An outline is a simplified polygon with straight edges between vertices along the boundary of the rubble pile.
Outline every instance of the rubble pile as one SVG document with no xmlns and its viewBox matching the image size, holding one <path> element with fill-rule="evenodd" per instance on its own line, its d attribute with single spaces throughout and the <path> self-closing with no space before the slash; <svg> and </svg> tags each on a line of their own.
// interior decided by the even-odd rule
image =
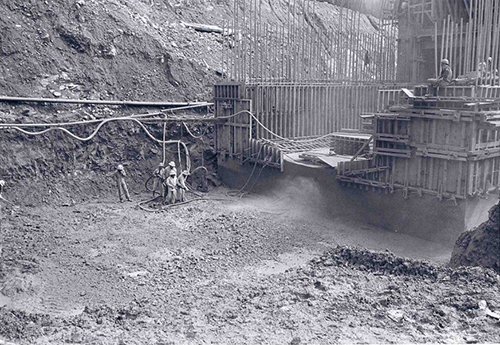
<svg viewBox="0 0 500 345">
<path fill-rule="evenodd" d="M 394 254 L 389 252 L 381 253 L 374 252 L 362 249 L 343 247 L 338 247 L 320 258 L 318 263 L 328 266 L 333 264 L 340 265 L 352 265 L 362 270 L 366 270 L 372 272 L 380 272 L 385 274 L 408 275 L 418 275 L 431 278 L 436 278 L 437 274 L 434 267 L 429 263 L 424 261 L 411 260 L 395 256 Z"/>
<path fill-rule="evenodd" d="M 489 211 L 489 219 L 474 229 L 462 233 L 456 241 L 450 262 L 450 267 L 471 266 L 480 266 L 493 269 L 500 274 L 500 202 Z"/>
</svg>

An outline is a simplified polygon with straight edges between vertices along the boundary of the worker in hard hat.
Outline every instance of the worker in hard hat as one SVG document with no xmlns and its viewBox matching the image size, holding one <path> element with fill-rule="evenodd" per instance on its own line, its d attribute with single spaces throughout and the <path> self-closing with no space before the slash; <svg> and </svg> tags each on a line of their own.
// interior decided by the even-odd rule
<svg viewBox="0 0 500 345">
<path fill-rule="evenodd" d="M 185 201 L 185 193 L 188 189 L 187 185 L 186 184 L 186 180 L 189 175 L 189 173 L 187 170 L 183 170 L 179 176 L 177 180 L 177 199 L 180 203 Z"/>
<path fill-rule="evenodd" d="M 3 249 L 2 244 L 4 243 L 4 239 L 2 238 L 3 234 L 1 230 L 2 208 L 2 202 L 8 203 L 13 205 L 13 203 L 5 199 L 2 194 L 4 190 L 5 186 L 5 182 L 4 180 L 0 180 L 0 273 L 3 269 L 2 251 Z"/>
<path fill-rule="evenodd" d="M 14 205 L 15 207 L 15 203 L 12 202 L 4 198 L 2 194 L 5 188 L 5 186 L 6 182 L 4 180 L 0 180 L 0 201 L 2 201 L 8 204 Z"/>
<path fill-rule="evenodd" d="M 453 74 L 451 69 L 450 64 L 448 59 L 441 59 L 441 71 L 440 75 L 437 79 L 433 78 L 428 79 L 429 84 L 428 89 L 426 96 L 437 96 L 437 90 L 441 87 L 446 87 L 451 83 Z"/>
<path fill-rule="evenodd" d="M 493 60 L 492 57 L 488 57 L 487 61 L 481 62 L 479 63 L 477 71 L 477 75 L 479 79 L 479 84 L 489 84 L 491 81 L 491 79 L 496 80 L 498 80 L 498 70 L 494 68 L 493 64 Z"/>
<path fill-rule="evenodd" d="M 164 163 L 160 162 L 157 168 L 154 173 L 153 192 L 153 198 L 155 194 L 155 193 L 159 193 L 163 198 L 164 196 L 163 183 L 163 172 L 165 168 Z"/>
<path fill-rule="evenodd" d="M 2 253 L 3 249 L 3 245 L 4 241 L 3 237 L 3 233 L 1 230 L 2 214 L 1 205 L 2 203 L 0 202 L 0 272 L 2 272 L 4 270 L 2 257 L 3 255 Z M 0 180 L 0 201 L 8 202 L 6 199 L 4 199 L 2 195 L 4 187 L 5 187 L 5 182 L 4 180 Z"/>
<path fill-rule="evenodd" d="M 0 180 L 0 201 L 4 201 L 6 203 L 13 204 L 13 203 L 5 199 L 2 194 L 5 187 L 5 182 L 4 180 Z"/>
<path fill-rule="evenodd" d="M 171 204 L 175 203 L 177 198 L 177 190 L 176 185 L 177 187 L 177 181 L 176 172 L 175 170 L 171 170 L 169 174 L 169 176 L 166 181 L 167 191 L 166 199 L 166 203 Z"/>
<path fill-rule="evenodd" d="M 126 173 L 124 168 L 123 165 L 119 164 L 114 174 L 117 182 L 119 195 L 120 202 L 124 202 L 123 197 L 124 195 L 128 201 L 132 201 L 130 197 L 128 189 L 125 181 Z"/>
<path fill-rule="evenodd" d="M 166 181 L 169 177 L 171 172 L 174 171 L 174 172 L 177 177 L 177 172 L 175 162 L 173 161 L 171 161 L 165 169 L 164 169 L 162 174 L 164 191 L 163 194 L 163 195 L 165 199 L 168 193 L 168 187 L 166 183 Z"/>
</svg>

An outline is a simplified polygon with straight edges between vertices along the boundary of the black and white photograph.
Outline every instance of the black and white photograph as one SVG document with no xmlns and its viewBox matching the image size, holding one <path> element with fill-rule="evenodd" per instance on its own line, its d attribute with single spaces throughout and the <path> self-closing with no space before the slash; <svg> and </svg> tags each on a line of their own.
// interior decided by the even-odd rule
<svg viewBox="0 0 500 345">
<path fill-rule="evenodd" d="M 500 0 L 0 0 L 0 345 L 158 345 L 487 344 L 500 344 Z"/>
</svg>

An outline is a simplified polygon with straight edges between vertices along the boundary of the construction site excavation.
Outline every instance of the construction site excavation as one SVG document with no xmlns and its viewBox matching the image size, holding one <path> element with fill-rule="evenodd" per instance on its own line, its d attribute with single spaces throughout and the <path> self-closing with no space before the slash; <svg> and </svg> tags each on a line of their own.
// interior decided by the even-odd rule
<svg viewBox="0 0 500 345">
<path fill-rule="evenodd" d="M 26 1 L 0 1 L 0 345 L 55 344 L 135 345 L 220 344 L 500 344 L 500 4 L 499 0 L 80 0 Z"/>
</svg>

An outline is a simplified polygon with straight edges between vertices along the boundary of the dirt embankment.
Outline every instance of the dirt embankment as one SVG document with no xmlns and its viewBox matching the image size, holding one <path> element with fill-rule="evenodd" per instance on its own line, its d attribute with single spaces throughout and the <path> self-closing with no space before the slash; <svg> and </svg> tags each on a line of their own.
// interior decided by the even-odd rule
<svg viewBox="0 0 500 345">
<path fill-rule="evenodd" d="M 462 233 L 456 242 L 449 265 L 453 267 L 466 266 L 480 266 L 493 269 L 500 274 L 500 202 L 492 208 L 489 213 L 489 219 L 476 228 Z"/>
<path fill-rule="evenodd" d="M 8 199 L 20 205 L 36 205 L 53 202 L 67 204 L 99 198 L 110 193 L 116 194 L 115 180 L 110 175 L 116 168 L 117 164 L 123 164 L 128 172 L 127 182 L 132 191 L 138 193 L 145 191 L 144 184 L 163 157 L 163 149 L 162 145 L 150 139 L 137 123 L 129 121 L 106 123 L 92 140 L 84 142 L 77 140 L 58 130 L 38 136 L 30 136 L 13 130 L 3 131 L 0 140 L 1 151 L 0 162 L 0 176 L 8 182 L 4 195 Z M 172 140 L 181 140 L 186 143 L 190 154 L 189 158 L 193 168 L 203 164 L 211 172 L 216 172 L 216 163 L 209 132 L 214 131 L 212 126 L 200 123 L 186 125 L 195 136 L 206 132 L 205 138 L 195 139 L 188 134 L 182 124 L 172 123 L 167 126 L 167 139 Z M 182 146 L 175 144 L 166 144 L 166 162 L 173 160 L 179 165 L 179 151 L 182 167 L 186 168 L 186 156 Z M 68 127 L 75 134 L 82 137 L 90 135 L 98 125 Z M 163 137 L 163 126 L 156 124 L 146 126 L 152 135 L 159 139 Z"/>
<path fill-rule="evenodd" d="M 102 99 L 152 100 L 208 100 L 211 96 L 211 86 L 217 79 L 216 71 L 219 64 L 217 54 L 210 53 L 222 50 L 222 40 L 215 35 L 199 33 L 179 25 L 181 20 L 197 20 L 204 12 L 207 19 L 219 15 L 216 9 L 206 1 L 191 1 L 189 5 L 168 1 L 112 1 L 102 2 L 90 0 L 40 2 L 39 0 L 1 2 L 0 7 L 0 53 L 2 60 L 0 71 L 3 77 L 0 81 L 0 94 L 10 95 Z M 226 0 L 219 7 L 228 6 Z"/>
</svg>

